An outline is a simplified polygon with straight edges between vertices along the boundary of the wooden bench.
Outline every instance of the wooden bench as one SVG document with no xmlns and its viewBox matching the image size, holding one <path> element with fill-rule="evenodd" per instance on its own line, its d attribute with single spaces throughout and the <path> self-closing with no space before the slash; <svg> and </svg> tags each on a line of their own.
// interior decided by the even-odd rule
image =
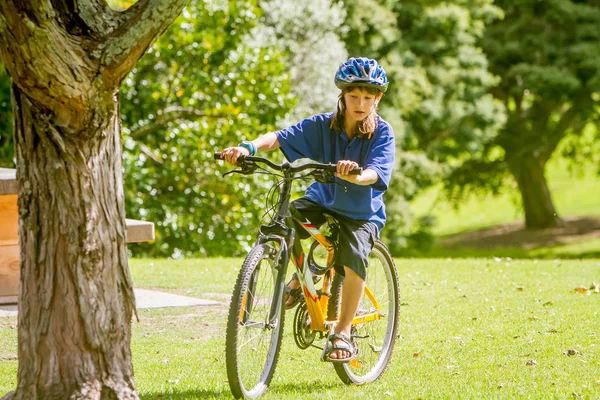
<svg viewBox="0 0 600 400">
<path fill-rule="evenodd" d="M 16 176 L 16 170 L 12 169 L 0 168 L 0 304 L 16 303 L 18 292 L 20 269 L 20 255 L 18 241 L 18 211 L 17 206 L 18 190 Z M 150 222 L 127 219 L 127 242 L 142 242 L 154 240 L 154 224 Z"/>
</svg>

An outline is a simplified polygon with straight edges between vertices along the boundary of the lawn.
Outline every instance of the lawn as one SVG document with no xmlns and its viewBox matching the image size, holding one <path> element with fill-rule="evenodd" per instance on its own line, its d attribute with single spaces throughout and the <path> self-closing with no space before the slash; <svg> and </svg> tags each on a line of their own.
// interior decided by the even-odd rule
<svg viewBox="0 0 600 400">
<path fill-rule="evenodd" d="M 400 336 L 391 366 L 379 381 L 364 387 L 347 387 L 340 382 L 331 365 L 318 361 L 319 351 L 313 348 L 303 351 L 296 348 L 290 330 L 292 314 L 288 318 L 283 350 L 275 377 L 265 399 L 318 397 L 323 399 L 354 398 L 367 399 L 400 398 L 595 398 L 600 392 L 600 329 L 598 324 L 600 293 L 576 293 L 575 288 L 600 281 L 600 259 L 572 260 L 516 260 L 498 257 L 461 259 L 396 259 L 401 286 L 401 303 Z M 170 308 L 140 311 L 140 321 L 133 323 L 132 351 L 138 391 L 142 399 L 187 399 L 230 398 L 224 363 L 224 337 L 228 298 L 241 259 L 226 258 L 175 261 L 169 260 L 131 260 L 131 267 L 135 286 L 218 300 L 221 306 Z M 0 318 L 0 396 L 16 386 L 16 318 Z"/>
</svg>

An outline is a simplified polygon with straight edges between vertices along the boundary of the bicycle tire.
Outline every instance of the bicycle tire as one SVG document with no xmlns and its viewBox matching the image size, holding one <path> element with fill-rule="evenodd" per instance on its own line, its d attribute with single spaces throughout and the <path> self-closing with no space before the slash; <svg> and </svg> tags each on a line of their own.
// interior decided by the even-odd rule
<svg viewBox="0 0 600 400">
<path fill-rule="evenodd" d="M 337 374 L 345 384 L 361 385 L 373 382 L 380 378 L 390 363 L 397 336 L 399 313 L 399 287 L 397 273 L 393 259 L 389 251 L 382 242 L 376 241 L 370 256 L 367 274 L 366 284 L 378 300 L 384 312 L 383 319 L 353 326 L 353 335 L 367 338 L 354 338 L 353 342 L 359 346 L 359 353 L 353 362 L 341 364 L 337 363 L 333 364 Z M 335 278 L 332 287 L 328 315 L 337 315 L 341 298 L 342 279 Z M 358 309 L 367 308 L 372 312 L 372 303 L 364 294 Z M 384 289 L 380 286 L 384 284 Z"/>
<path fill-rule="evenodd" d="M 228 379 L 231 391 L 235 398 L 257 398 L 266 391 L 275 371 L 281 345 L 284 323 L 285 309 L 281 303 L 277 319 L 269 324 L 268 317 L 271 305 L 275 298 L 275 286 L 277 282 L 277 271 L 274 259 L 275 251 L 274 245 L 267 243 L 254 246 L 243 263 L 237 278 L 230 306 L 226 334 L 226 363 Z"/>
</svg>

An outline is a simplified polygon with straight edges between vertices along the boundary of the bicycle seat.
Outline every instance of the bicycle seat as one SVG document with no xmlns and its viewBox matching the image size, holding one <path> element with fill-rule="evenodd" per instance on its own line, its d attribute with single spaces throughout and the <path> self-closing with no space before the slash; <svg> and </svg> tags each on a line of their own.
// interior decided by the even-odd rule
<svg viewBox="0 0 600 400">
<path fill-rule="evenodd" d="M 259 230 L 261 234 L 267 236 L 272 234 L 275 235 L 284 236 L 288 234 L 289 230 L 290 229 L 279 224 L 271 224 L 269 225 L 260 225 Z"/>
</svg>

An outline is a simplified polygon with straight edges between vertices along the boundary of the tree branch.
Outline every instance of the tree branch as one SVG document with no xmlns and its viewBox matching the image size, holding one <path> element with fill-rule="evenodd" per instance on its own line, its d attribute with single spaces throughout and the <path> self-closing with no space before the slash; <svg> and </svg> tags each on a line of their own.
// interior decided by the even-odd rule
<svg viewBox="0 0 600 400">
<path fill-rule="evenodd" d="M 56 104 L 64 104 L 61 108 L 71 110 L 72 114 L 81 115 L 86 112 L 91 79 L 96 69 L 83 49 L 84 44 L 87 38 L 70 34 L 65 30 L 64 17 L 59 10 L 54 9 L 49 1 L 22 2 L 18 0 L 2 0 L 0 4 L 0 57 L 15 84 L 29 97 L 47 109 L 56 110 Z M 58 115 L 57 122 L 68 124 L 69 115 Z"/>
<path fill-rule="evenodd" d="M 189 120 L 199 118 L 221 118 L 232 117 L 228 114 L 207 114 L 194 108 L 190 107 L 171 106 L 164 109 L 154 123 L 143 126 L 131 132 L 130 135 L 134 140 L 167 125 L 170 122 L 181 119 L 185 119 Z"/>
<path fill-rule="evenodd" d="M 109 7 L 105 0 L 74 0 L 73 5 L 73 11 L 79 20 L 80 18 L 90 29 L 91 36 L 98 39 L 105 35 L 108 32 L 115 30 L 122 22 L 122 13 L 114 10 Z"/>
<path fill-rule="evenodd" d="M 580 118 L 583 106 L 582 101 L 577 101 L 577 98 L 567 110 L 563 112 L 555 126 L 554 129 L 550 130 L 546 138 L 547 139 L 543 144 L 543 149 L 539 156 L 545 161 L 548 160 L 560 142 L 566 135 L 569 129 L 580 130 L 584 127 L 587 121 Z"/>
<path fill-rule="evenodd" d="M 150 148 L 143 143 L 139 142 L 136 142 L 142 152 L 143 153 L 154 161 L 159 164 L 163 164 L 163 160 L 154 154 Z"/>
<path fill-rule="evenodd" d="M 99 43 L 97 50 L 101 55 L 101 72 L 104 84 L 114 88 L 118 87 L 121 81 L 134 66 L 151 44 L 155 38 L 165 30 L 180 13 L 189 0 L 142 0 L 123 12 L 122 23 L 118 28 L 106 35 L 103 41 Z"/>
</svg>

